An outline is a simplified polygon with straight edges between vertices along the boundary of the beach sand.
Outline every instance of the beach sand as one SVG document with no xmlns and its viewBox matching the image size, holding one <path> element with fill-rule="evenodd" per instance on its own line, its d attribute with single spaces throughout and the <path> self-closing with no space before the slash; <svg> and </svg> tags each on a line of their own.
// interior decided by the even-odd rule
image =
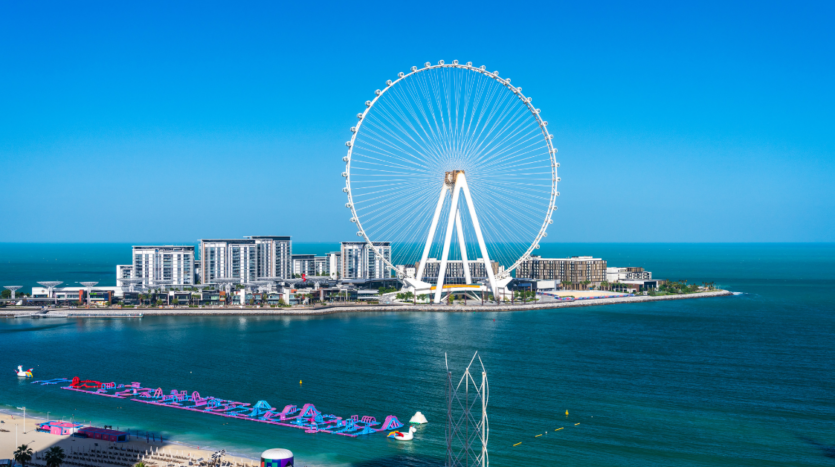
<svg viewBox="0 0 835 467">
<path fill-rule="evenodd" d="M 147 443 L 144 438 L 140 439 L 132 436 L 130 442 L 114 443 L 99 440 L 49 434 L 36 431 L 38 425 L 46 421 L 42 419 L 26 418 L 25 431 L 22 416 L 0 413 L 0 455 L 0 459 L 11 459 L 17 446 L 27 444 L 33 451 L 44 451 L 53 446 L 61 446 L 67 455 L 72 451 L 81 451 L 93 449 L 106 450 L 112 445 L 144 451 L 149 450 L 164 452 L 195 459 L 202 458 L 208 460 L 215 451 L 205 450 L 168 441 Z M 223 460 L 247 466 L 257 466 L 261 461 L 226 455 Z M 146 460 L 146 464 L 155 464 L 159 466 L 168 465 L 168 461 Z M 98 463 L 96 464 L 105 467 L 113 464 Z M 15 441 L 16 435 L 17 428 L 17 444 Z"/>
</svg>

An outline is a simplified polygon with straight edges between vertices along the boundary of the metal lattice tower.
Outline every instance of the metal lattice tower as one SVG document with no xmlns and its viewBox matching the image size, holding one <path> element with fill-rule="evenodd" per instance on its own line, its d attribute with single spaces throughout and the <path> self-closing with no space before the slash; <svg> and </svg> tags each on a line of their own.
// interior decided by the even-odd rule
<svg viewBox="0 0 835 467">
<path fill-rule="evenodd" d="M 489 426 L 486 409 L 489 397 L 489 388 L 486 371 L 480 358 L 476 352 L 458 382 L 454 384 L 447 360 L 447 424 L 446 431 L 447 453 L 446 467 L 489 467 L 489 458 L 487 448 L 489 433 Z M 481 368 L 481 382 L 477 384 L 471 372 L 471 367 L 477 357 Z"/>
<path fill-rule="evenodd" d="M 96 286 L 99 282 L 88 281 L 90 282 L 81 282 L 81 285 L 85 286 L 87 294 L 87 308 L 89 308 L 90 304 L 90 296 L 92 287 Z"/>
<path fill-rule="evenodd" d="M 16 297 L 16 291 L 23 287 L 24 286 L 4 286 L 4 288 L 11 291 L 11 298 L 13 301 Z"/>
</svg>

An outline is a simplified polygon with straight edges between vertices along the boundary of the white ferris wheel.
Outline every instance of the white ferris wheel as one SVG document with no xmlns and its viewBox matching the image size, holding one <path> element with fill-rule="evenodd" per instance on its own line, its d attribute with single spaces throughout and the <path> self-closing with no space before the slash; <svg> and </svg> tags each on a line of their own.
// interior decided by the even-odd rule
<svg viewBox="0 0 835 467">
<path fill-rule="evenodd" d="M 369 100 L 359 118 L 344 157 L 347 201 L 358 236 L 363 238 L 388 267 L 397 270 L 406 283 L 416 292 L 427 290 L 438 303 L 446 286 L 444 281 L 449 261 L 460 261 L 467 283 L 475 288 L 473 271 L 484 271 L 481 287 L 498 297 L 498 288 L 511 281 L 511 272 L 537 248 L 552 221 L 558 184 L 556 147 L 538 108 L 507 78 L 500 77 L 498 72 L 455 61 L 447 65 L 442 61 L 399 74 Z M 435 263 L 436 284 L 424 283 L 427 265 Z M 378 241 L 391 243 L 391 259 L 383 256 Z"/>
</svg>

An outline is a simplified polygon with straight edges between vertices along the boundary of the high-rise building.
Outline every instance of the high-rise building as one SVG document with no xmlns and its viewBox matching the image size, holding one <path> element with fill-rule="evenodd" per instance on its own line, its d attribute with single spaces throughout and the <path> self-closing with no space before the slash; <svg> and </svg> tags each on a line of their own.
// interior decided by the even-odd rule
<svg viewBox="0 0 835 467">
<path fill-rule="evenodd" d="M 599 258 L 594 258 L 590 256 L 576 256 L 568 258 L 543 258 L 539 256 L 533 256 L 520 264 L 515 277 L 521 278 L 543 280 L 554 280 L 558 282 L 569 282 L 573 284 L 584 284 L 585 281 L 589 281 L 591 285 L 599 286 L 606 278 L 606 261 Z"/>
<path fill-rule="evenodd" d="M 199 274 L 203 283 L 209 283 L 218 278 L 236 278 L 244 282 L 251 282 L 263 277 L 270 277 L 291 278 L 293 273 L 291 256 L 292 246 L 290 236 L 253 236 L 242 239 L 200 239 L 200 262 L 201 270 Z"/>
<path fill-rule="evenodd" d="M 316 274 L 315 255 L 311 254 L 292 254 L 293 270 L 293 274 L 301 276 L 300 275 L 312 276 Z"/>
<path fill-rule="evenodd" d="M 142 285 L 148 287 L 158 285 L 164 281 L 179 285 L 193 285 L 194 271 L 194 260 L 195 246 L 162 245 L 160 246 L 133 246 L 133 261 L 131 277 L 143 280 Z M 121 284 L 118 279 L 123 277 L 127 268 L 123 266 L 121 270 L 117 266 L 117 284 Z"/>
<path fill-rule="evenodd" d="M 382 258 L 375 253 L 374 249 L 369 246 L 366 242 L 341 242 L 341 264 L 340 273 L 341 279 L 387 279 L 391 277 L 388 267 Z M 381 255 L 390 262 L 391 258 L 391 249 L 390 242 L 374 242 L 374 247 L 380 250 Z"/>
</svg>

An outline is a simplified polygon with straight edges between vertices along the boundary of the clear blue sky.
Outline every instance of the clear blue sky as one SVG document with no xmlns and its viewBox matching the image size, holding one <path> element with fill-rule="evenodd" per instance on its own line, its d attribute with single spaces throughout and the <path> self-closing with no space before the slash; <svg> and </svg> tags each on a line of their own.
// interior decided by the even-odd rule
<svg viewBox="0 0 835 467">
<path fill-rule="evenodd" d="M 297 242 L 355 240 L 344 198 L 341 159 L 356 114 L 384 81 L 416 64 L 456 59 L 498 70 L 533 97 L 551 126 L 559 152 L 562 197 L 548 241 L 678 242 L 711 241 L 835 241 L 835 2 L 598 3 L 584 2 L 390 2 L 312 2 L 135 2 L 132 7 L 119 2 L 4 2 L 0 8 L 0 195 L 4 212 L 21 215 L 2 222 L 0 241 L 95 242 L 194 241 L 199 238 L 290 234 Z"/>
</svg>

